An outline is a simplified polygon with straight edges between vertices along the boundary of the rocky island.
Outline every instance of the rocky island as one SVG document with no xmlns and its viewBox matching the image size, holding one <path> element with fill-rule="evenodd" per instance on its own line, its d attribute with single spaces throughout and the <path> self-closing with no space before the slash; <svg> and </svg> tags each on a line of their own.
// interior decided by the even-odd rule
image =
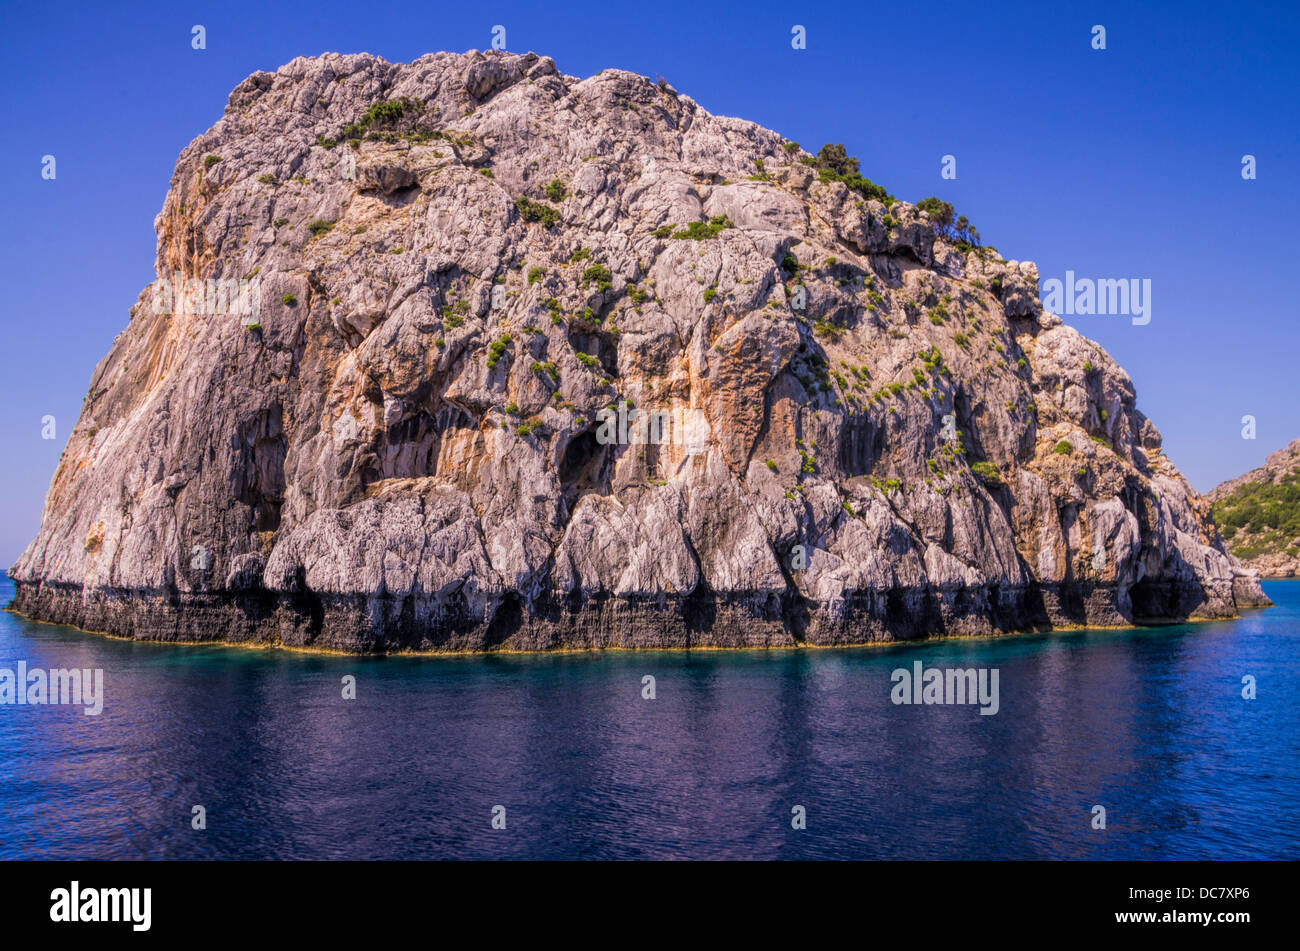
<svg viewBox="0 0 1300 951">
<path fill-rule="evenodd" d="M 612 69 L 578 80 L 541 55 L 435 53 L 401 65 L 368 55 L 323 55 L 250 76 L 232 92 L 223 117 L 181 153 L 157 225 L 157 274 L 94 375 L 78 422 L 52 481 L 38 535 L 11 570 L 19 613 L 117 635 L 158 640 L 243 642 L 359 651 L 814 645 L 1225 617 L 1266 602 L 1255 575 L 1226 552 L 1209 508 L 1162 453 L 1159 432 L 1136 407 L 1133 383 L 1102 349 L 1041 308 L 1034 264 L 1003 259 L 941 200 L 897 201 L 837 145 L 811 151 L 751 122 L 711 115 L 667 83 Z"/>
</svg>

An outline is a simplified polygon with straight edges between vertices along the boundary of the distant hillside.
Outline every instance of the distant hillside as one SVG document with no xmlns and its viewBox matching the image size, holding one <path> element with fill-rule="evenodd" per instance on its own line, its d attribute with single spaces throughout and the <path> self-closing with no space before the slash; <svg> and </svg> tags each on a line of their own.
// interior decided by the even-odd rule
<svg viewBox="0 0 1300 951">
<path fill-rule="evenodd" d="M 1269 455 L 1264 466 L 1221 484 L 1207 495 L 1213 504 L 1214 517 L 1231 552 L 1245 563 L 1267 577 L 1293 577 L 1300 571 L 1300 438 L 1283 449 Z"/>
</svg>

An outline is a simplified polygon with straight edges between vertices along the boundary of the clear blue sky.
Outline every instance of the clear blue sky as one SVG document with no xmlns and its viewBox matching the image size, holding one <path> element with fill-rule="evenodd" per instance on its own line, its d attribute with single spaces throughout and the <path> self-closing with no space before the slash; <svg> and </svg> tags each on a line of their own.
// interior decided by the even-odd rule
<svg viewBox="0 0 1300 951">
<path fill-rule="evenodd" d="M 549 54 L 568 75 L 587 76 L 611 66 L 664 77 L 709 111 L 751 119 L 812 147 L 840 141 L 862 159 L 863 173 L 908 201 L 935 194 L 954 203 L 1005 256 L 1037 261 L 1042 276 L 1141 277 L 1153 280 L 1152 321 L 1144 327 L 1115 316 L 1066 318 L 1109 351 L 1136 381 L 1138 404 L 1164 433 L 1167 453 L 1201 491 L 1250 467 L 1300 433 L 1295 235 L 1300 173 L 1300 16 L 1291 5 L 1225 3 L 740 3 L 721 8 L 705 3 L 385 3 L 381 2 L 89 4 L 0 1 L 0 224 L 4 372 L 0 377 L 0 565 L 9 566 L 36 531 L 45 492 L 95 366 L 127 322 L 127 310 L 153 276 L 155 220 L 179 151 L 220 117 L 230 90 L 255 69 L 273 70 L 299 55 L 367 51 L 400 62 L 429 52 L 489 47 L 493 25 L 505 25 L 508 50 Z M 1242 440 L 1239 420 L 1247 412 L 1258 417 L 1258 440 Z M 1258 180 L 1242 181 L 1239 163 L 1246 152 L 1258 159 Z M 1090 49 L 1092 25 L 1107 26 L 1107 51 Z M 940 179 L 940 158 L 957 156 L 957 181 Z M 190 49 L 192 25 L 206 26 L 207 50 Z M 58 439 L 41 440 L 41 417 L 55 415 Z M 807 27 L 807 50 L 790 49 L 794 24 Z M 57 180 L 40 178 L 44 154 L 57 157 Z"/>
</svg>

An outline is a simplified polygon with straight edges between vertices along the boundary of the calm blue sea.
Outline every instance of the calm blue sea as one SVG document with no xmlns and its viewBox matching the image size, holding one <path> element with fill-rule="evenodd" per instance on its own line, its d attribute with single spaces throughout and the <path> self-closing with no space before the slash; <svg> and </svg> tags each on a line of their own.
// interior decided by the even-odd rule
<svg viewBox="0 0 1300 951">
<path fill-rule="evenodd" d="M 376 659 L 122 642 L 0 613 L 0 668 L 101 668 L 105 679 L 104 712 L 94 718 L 73 707 L 0 705 L 0 858 L 128 859 L 639 858 L 1065 859 L 1300 858 L 1300 688 L 1300 581 L 1264 585 L 1278 605 L 1231 622 L 860 649 Z M 904 706 L 891 703 L 891 670 L 929 666 L 998 668 L 1000 712 L 982 717 L 975 706 Z M 1240 696 L 1245 675 L 1257 679 L 1257 700 Z M 1094 804 L 1106 808 L 1106 829 L 1092 829 Z M 343 700 L 342 679 L 356 677 L 356 700 Z M 205 807 L 206 829 L 192 829 L 193 806 Z M 792 829 L 793 807 L 805 807 L 806 829 Z M 493 807 L 505 806 L 505 829 L 492 829 Z M 646 675 L 655 677 L 655 700 L 641 697 Z M 3 577 L 0 596 L 7 604 L 13 586 Z"/>
</svg>

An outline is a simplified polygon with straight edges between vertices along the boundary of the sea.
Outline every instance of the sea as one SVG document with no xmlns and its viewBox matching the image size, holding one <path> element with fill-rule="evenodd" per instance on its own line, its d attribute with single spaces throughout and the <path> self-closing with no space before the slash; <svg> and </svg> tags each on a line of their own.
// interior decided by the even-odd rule
<svg viewBox="0 0 1300 951">
<path fill-rule="evenodd" d="M 234 647 L 171 645 L 115 639 L 0 612 L 0 701 L 19 698 L 18 671 L 82 670 L 87 687 L 103 677 L 94 703 L 46 692 L 43 703 L 0 703 L 0 859 L 478 859 L 844 859 L 1300 859 L 1300 580 L 1264 584 L 1275 605 L 1229 621 L 824 649 L 634 651 L 367 657 Z M 997 706 L 935 689 L 929 704 L 910 678 L 933 669 L 956 684 L 946 671 L 981 671 Z M 2 577 L 0 603 L 8 604 L 14 585 Z"/>
</svg>

